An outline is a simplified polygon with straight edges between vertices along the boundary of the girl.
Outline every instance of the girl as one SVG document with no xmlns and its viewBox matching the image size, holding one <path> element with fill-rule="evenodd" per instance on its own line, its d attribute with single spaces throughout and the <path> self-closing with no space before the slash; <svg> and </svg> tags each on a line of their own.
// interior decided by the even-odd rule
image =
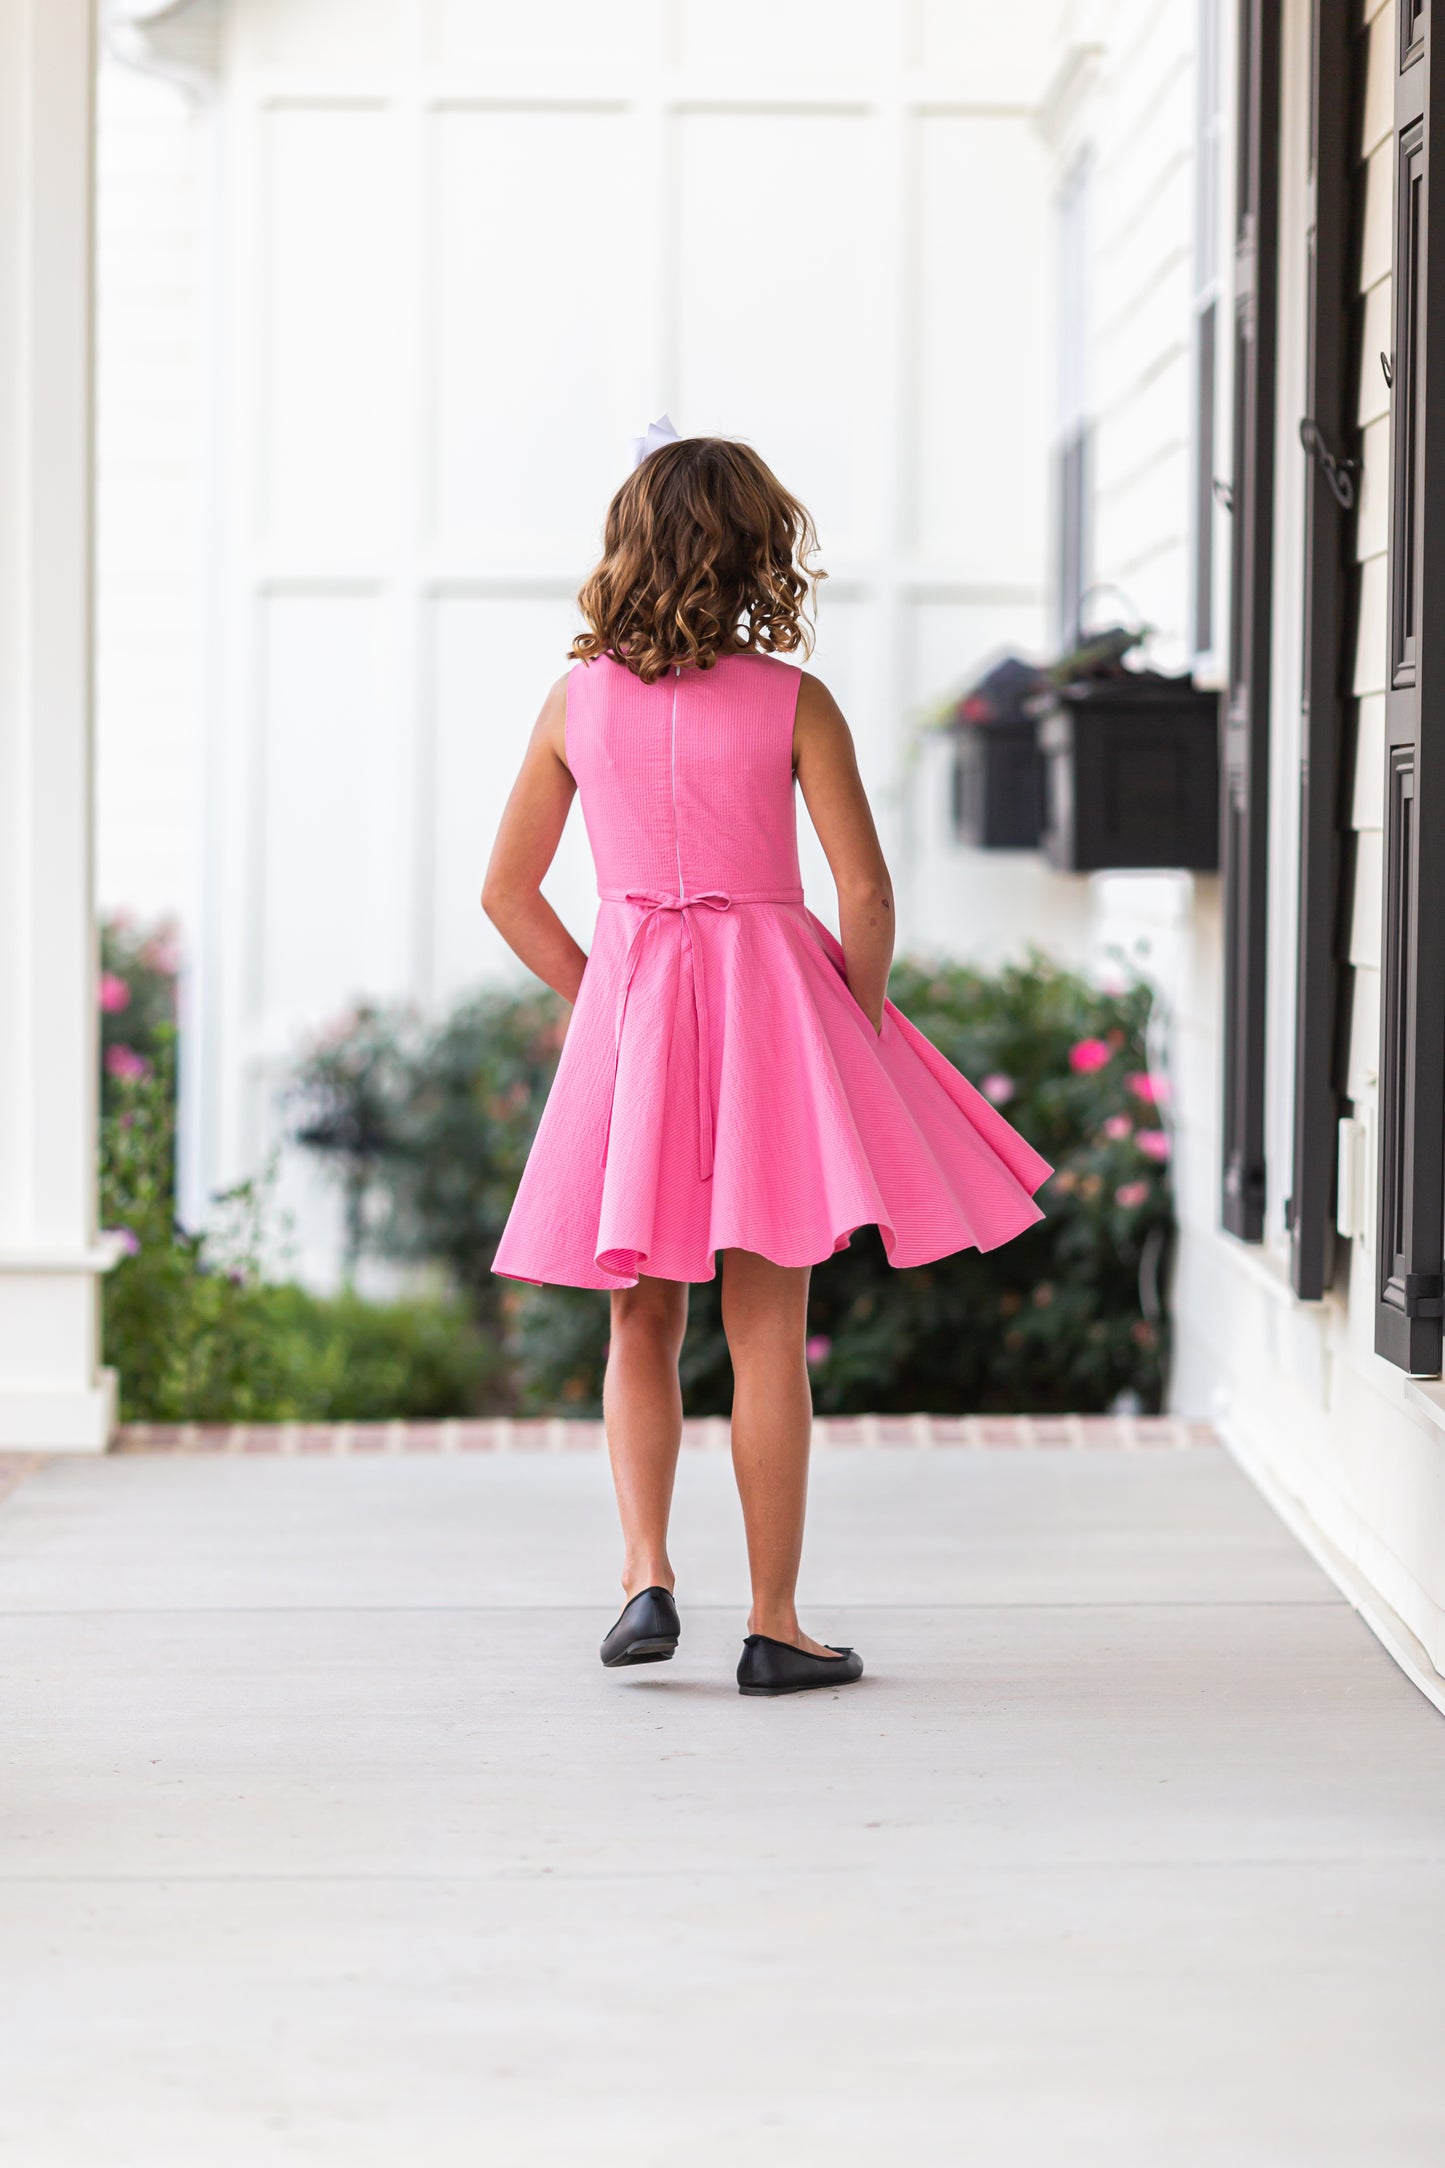
<svg viewBox="0 0 1445 2168">
<path fill-rule="evenodd" d="M 874 1222 L 896 1267 L 1002 1243 L 1042 1216 L 1032 1197 L 1051 1169 L 885 997 L 894 939 L 893 894 L 843 716 L 820 681 L 773 656 L 811 650 L 812 520 L 747 445 L 715 438 L 675 439 L 668 424 L 609 506 L 602 559 L 582 589 L 573 667 L 548 694 L 500 825 L 482 905 L 517 956 L 575 1009 L 549 1099 L 494 1264 L 507 1277 L 612 1291 L 604 1416 L 624 1540 L 623 1611 L 601 1648 L 609 1667 L 667 1660 L 680 1635 L 666 1535 L 683 1419 L 677 1367 L 691 1282 L 710 1279 L 723 1252 L 722 1316 L 736 1380 L 730 1434 L 750 1560 L 752 1607 L 737 1680 L 743 1693 L 769 1695 L 854 1682 L 864 1668 L 855 1650 L 822 1645 L 801 1632 L 795 1602 L 805 1510 L 811 1407 L 805 1348 L 809 1271 Z M 601 897 L 592 950 L 585 955 L 539 892 L 579 790 Z M 841 944 L 804 908 L 795 835 L 796 782 L 836 881 Z"/>
</svg>

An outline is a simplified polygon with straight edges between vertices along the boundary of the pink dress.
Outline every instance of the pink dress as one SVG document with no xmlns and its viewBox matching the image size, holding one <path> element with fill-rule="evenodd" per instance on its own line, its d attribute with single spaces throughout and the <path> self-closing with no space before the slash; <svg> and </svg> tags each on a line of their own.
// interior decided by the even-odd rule
<svg viewBox="0 0 1445 2168">
<path fill-rule="evenodd" d="M 719 1248 L 746 1248 L 785 1266 L 814 1265 L 846 1246 L 854 1229 L 876 1222 L 893 1266 L 915 1266 L 967 1247 L 997 1247 L 1043 1216 L 1032 1198 L 1051 1168 L 891 1003 L 878 1036 L 848 989 L 839 944 L 804 906 L 797 853 L 792 738 L 800 671 L 764 656 L 727 656 L 706 672 L 686 667 L 649 686 L 609 659 L 574 666 L 567 684 L 566 746 L 596 866 L 601 901 L 592 949 L 544 1115 L 493 1265 L 497 1273 L 528 1282 L 607 1288 L 634 1284 L 640 1274 L 680 1281 L 711 1280 Z"/>
</svg>

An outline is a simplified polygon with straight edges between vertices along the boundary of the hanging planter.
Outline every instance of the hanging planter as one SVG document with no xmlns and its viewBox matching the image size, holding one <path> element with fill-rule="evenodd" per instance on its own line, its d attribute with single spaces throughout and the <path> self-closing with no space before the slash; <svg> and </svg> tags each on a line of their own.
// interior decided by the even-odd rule
<svg viewBox="0 0 1445 2168">
<path fill-rule="evenodd" d="M 1219 863 L 1219 805 L 1218 695 L 1196 687 L 1190 678 L 1119 669 L 1109 674 L 1057 686 L 1038 727 L 1043 785 L 1042 845 L 1049 864 L 1062 871 L 1177 869 L 1215 872 Z"/>
<path fill-rule="evenodd" d="M 1038 849 L 1042 815 L 1042 781 L 1039 762 L 1038 719 L 1032 705 L 1044 681 L 1038 669 L 1011 656 L 994 667 L 949 710 L 946 722 L 954 741 L 952 824 L 958 841 L 972 848 L 994 850 Z"/>
</svg>

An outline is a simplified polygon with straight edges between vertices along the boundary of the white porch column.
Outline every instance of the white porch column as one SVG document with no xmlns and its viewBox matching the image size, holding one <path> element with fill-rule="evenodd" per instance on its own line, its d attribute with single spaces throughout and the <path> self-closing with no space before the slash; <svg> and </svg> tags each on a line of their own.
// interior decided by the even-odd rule
<svg viewBox="0 0 1445 2168">
<path fill-rule="evenodd" d="M 98 1277 L 108 1259 L 96 1240 L 96 966 L 92 903 L 91 660 L 91 421 L 94 18 L 92 0 L 0 0 L 0 1448 L 101 1449 L 113 1421 L 114 1380 L 98 1366 Z"/>
</svg>

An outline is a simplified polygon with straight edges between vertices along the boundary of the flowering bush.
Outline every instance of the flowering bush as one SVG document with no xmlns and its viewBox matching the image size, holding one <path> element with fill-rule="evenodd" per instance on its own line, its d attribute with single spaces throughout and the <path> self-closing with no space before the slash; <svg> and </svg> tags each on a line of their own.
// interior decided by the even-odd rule
<svg viewBox="0 0 1445 2168">
<path fill-rule="evenodd" d="M 258 1272 L 266 1183 L 244 1184 L 220 1200 L 220 1225 L 203 1237 L 176 1224 L 174 1199 L 176 1035 L 171 1021 L 174 975 L 122 932 L 108 938 L 100 995 L 104 1019 L 124 1022 L 130 1036 L 105 1047 L 101 1156 L 101 1221 L 118 1239 L 120 1259 L 102 1281 L 104 1355 L 119 1371 L 121 1414 L 127 1420 L 359 1419 L 460 1414 L 487 1403 L 499 1358 L 459 1300 L 430 1298 L 376 1305 L 348 1293 L 325 1299 L 296 1286 L 266 1284 Z"/>
<path fill-rule="evenodd" d="M 889 1268 L 876 1232 L 868 1229 L 813 1274 L 807 1356 L 820 1412 L 1099 1411 L 1126 1395 L 1148 1410 L 1160 1405 L 1167 1329 L 1162 1296 L 1172 1220 L 1167 1133 L 1159 1124 L 1167 1087 L 1147 1061 L 1148 990 L 1106 992 L 1038 958 L 998 973 L 900 963 L 889 987 L 894 999 L 1056 1167 L 1040 1198 L 1047 1217 L 1015 1242 L 983 1258 L 974 1251 L 902 1273 Z M 365 1194 L 353 1217 L 362 1237 L 390 1254 L 444 1260 L 478 1316 L 505 1334 L 512 1405 L 586 1413 L 599 1408 L 608 1319 L 606 1300 L 586 1291 L 505 1286 L 489 1270 L 554 1064 L 565 1012 L 549 995 L 482 996 L 426 1034 L 413 1020 L 368 1013 L 314 1056 L 300 1079 L 303 1138 L 328 1151 Z M 731 1383 L 715 1281 L 693 1289 L 682 1368 L 686 1403 L 693 1414 L 727 1412 Z"/>
<path fill-rule="evenodd" d="M 101 933 L 101 976 L 97 994 L 101 1032 L 102 1110 L 112 1111 L 119 1102 L 119 1087 L 142 1079 L 154 1070 L 163 1041 L 176 1025 L 177 944 L 173 929 L 166 923 L 145 930 L 123 915 L 106 920 Z"/>
<path fill-rule="evenodd" d="M 566 1011 L 550 994 L 492 992 L 470 998 L 430 1028 L 409 1011 L 360 1010 L 316 1047 L 297 1073 L 294 1103 L 297 1140 L 327 1155 L 345 1186 L 354 1253 L 367 1246 L 391 1257 L 443 1264 L 479 1320 L 491 1327 L 503 1318 L 507 1288 L 490 1271 L 565 1033 Z"/>
<path fill-rule="evenodd" d="M 1160 1405 L 1167 1348 L 1164 1290 L 1172 1217 L 1166 1139 L 1157 1119 L 1166 1084 L 1149 1066 L 1146 1038 L 1151 1002 L 1147 987 L 1107 992 L 1037 957 L 996 973 L 902 963 L 892 976 L 890 995 L 953 1063 L 971 1078 L 1010 1078 L 1008 1118 L 1056 1169 L 1038 1197 L 1046 1218 L 1012 1243 L 983 1257 L 971 1251 L 901 1274 L 887 1268 L 877 1234 L 858 1235 L 846 1253 L 815 1273 L 810 1325 L 832 1340 L 828 1361 L 812 1373 L 818 1409 L 1100 1411 L 1125 1395 L 1147 1410 Z"/>
</svg>

